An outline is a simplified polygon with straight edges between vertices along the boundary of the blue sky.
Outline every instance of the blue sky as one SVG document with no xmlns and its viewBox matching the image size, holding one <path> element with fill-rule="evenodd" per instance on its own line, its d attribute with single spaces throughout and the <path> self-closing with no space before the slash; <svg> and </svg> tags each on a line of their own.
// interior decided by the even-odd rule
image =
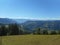
<svg viewBox="0 0 60 45">
<path fill-rule="evenodd" d="M 44 19 L 42 20 L 49 19 L 59 19 L 60 21 L 60 0 L 0 0 L 0 18 L 13 18 L 18 19 L 22 18 L 29 19 Z"/>
</svg>

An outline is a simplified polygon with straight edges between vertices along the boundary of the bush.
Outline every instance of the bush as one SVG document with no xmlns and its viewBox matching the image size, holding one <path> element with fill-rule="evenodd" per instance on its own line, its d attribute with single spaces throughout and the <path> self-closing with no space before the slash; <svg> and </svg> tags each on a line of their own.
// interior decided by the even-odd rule
<svg viewBox="0 0 60 45">
<path fill-rule="evenodd" d="M 55 31 L 51 31 L 51 35 L 54 35 L 58 33 Z"/>
<path fill-rule="evenodd" d="M 48 34 L 48 30 L 43 30 L 43 34 L 46 35 Z"/>
</svg>

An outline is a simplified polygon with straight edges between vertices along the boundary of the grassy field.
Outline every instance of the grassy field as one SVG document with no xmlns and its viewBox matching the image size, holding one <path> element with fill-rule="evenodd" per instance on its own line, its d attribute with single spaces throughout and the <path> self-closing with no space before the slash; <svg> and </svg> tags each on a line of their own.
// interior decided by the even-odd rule
<svg viewBox="0 0 60 45">
<path fill-rule="evenodd" d="M 3 36 L 2 39 L 2 45 L 60 45 L 60 35 L 21 35 L 17 36 Z"/>
</svg>

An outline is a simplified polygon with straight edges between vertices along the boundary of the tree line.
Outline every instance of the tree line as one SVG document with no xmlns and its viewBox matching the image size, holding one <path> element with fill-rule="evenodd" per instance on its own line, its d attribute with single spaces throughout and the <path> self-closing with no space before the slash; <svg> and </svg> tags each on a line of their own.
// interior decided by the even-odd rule
<svg viewBox="0 0 60 45">
<path fill-rule="evenodd" d="M 8 35 L 6 36 L 11 35 L 24 35 L 28 34 L 37 35 L 50 35 L 48 34 L 53 35 L 60 34 L 60 30 L 54 31 L 56 30 L 51 30 L 45 29 L 41 28 L 43 29 L 39 28 L 34 29 L 32 32 L 30 32 L 26 31 L 23 27 L 22 25 L 14 24 L 9 24 L 7 25 L 0 25 L 0 36 L 4 36 Z"/>
<path fill-rule="evenodd" d="M 34 28 L 33 34 L 42 35 L 59 35 L 60 34 L 60 30 L 51 30 L 40 28 L 36 28 L 35 30 Z"/>
</svg>

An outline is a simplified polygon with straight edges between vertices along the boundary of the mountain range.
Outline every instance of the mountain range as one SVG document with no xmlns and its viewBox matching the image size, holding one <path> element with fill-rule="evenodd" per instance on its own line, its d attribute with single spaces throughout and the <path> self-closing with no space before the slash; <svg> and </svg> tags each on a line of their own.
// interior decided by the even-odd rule
<svg viewBox="0 0 60 45">
<path fill-rule="evenodd" d="M 29 19 L 14 19 L 4 18 L 0 18 L 0 23 L 5 24 L 10 24 L 19 23 L 17 24 L 23 23 Z"/>
<path fill-rule="evenodd" d="M 43 28 L 46 29 L 44 28 L 51 30 L 60 30 L 60 20 L 36 20 L 24 19 L 14 19 L 4 18 L 0 18 L 0 23 L 3 24 L 14 24 L 15 23 L 23 25 L 24 29 L 28 30 L 32 30 L 36 28 L 40 28 L 38 27 Z"/>
</svg>

